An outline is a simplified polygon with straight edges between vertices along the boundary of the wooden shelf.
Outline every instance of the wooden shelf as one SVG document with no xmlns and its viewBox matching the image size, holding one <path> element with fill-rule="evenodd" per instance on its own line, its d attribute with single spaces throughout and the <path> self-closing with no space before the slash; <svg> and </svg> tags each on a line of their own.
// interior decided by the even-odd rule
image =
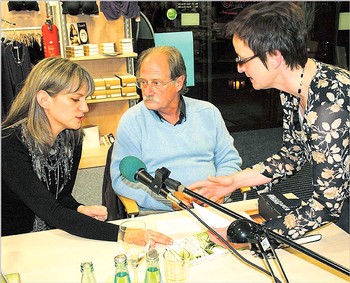
<svg viewBox="0 0 350 283">
<path fill-rule="evenodd" d="M 109 148 L 108 146 L 102 145 L 96 148 L 87 148 L 83 149 L 82 154 L 81 161 L 80 159 L 79 169 L 95 167 L 105 166 L 107 153 Z"/>
<path fill-rule="evenodd" d="M 133 96 L 125 97 L 108 98 L 106 99 L 100 99 L 88 100 L 89 106 L 90 111 L 85 115 L 83 122 L 83 127 L 86 126 L 93 125 L 98 126 L 99 136 L 105 135 L 111 133 L 115 135 L 118 123 L 123 114 L 129 107 L 129 100 L 140 98 L 137 94 Z M 86 168 L 105 166 L 106 158 L 108 147 L 102 145 L 95 148 L 90 148 L 83 150 L 80 164 L 79 165 L 79 169 Z"/>
<path fill-rule="evenodd" d="M 91 56 L 75 57 L 70 57 L 69 59 L 72 61 L 82 61 L 101 60 L 109 59 L 128 58 L 135 58 L 137 57 L 137 53 L 133 52 L 129 53 L 124 53 L 116 55 L 104 55 L 100 54 Z"/>
<path fill-rule="evenodd" d="M 98 137 L 110 134 L 116 135 L 116 131 L 119 122 L 124 112 L 128 110 L 133 101 L 139 100 L 140 96 L 135 91 L 126 96 L 109 97 L 98 99 L 94 98 L 86 100 L 88 104 L 89 110 L 84 117 L 82 124 L 83 127 L 98 126 Z M 134 74 L 134 59 L 139 55 L 135 52 L 127 52 L 121 53 L 115 52 L 112 54 L 102 54 L 79 57 L 70 57 L 68 59 L 80 65 L 86 69 L 93 78 L 97 78 L 101 77 L 127 73 Z M 116 44 L 123 38 L 131 38 L 131 29 L 125 28 L 125 24 L 131 25 L 131 20 L 122 17 L 114 21 L 107 21 L 100 11 L 99 17 L 85 17 L 81 15 L 74 16 L 66 14 L 66 22 L 85 22 L 89 28 L 89 40 L 91 43 L 112 42 Z M 79 169 L 86 168 L 105 166 L 106 158 L 109 146 L 101 145 L 97 147 L 84 148 L 79 166 Z"/>
<path fill-rule="evenodd" d="M 134 95 L 130 96 L 125 96 L 115 97 L 99 99 L 88 99 L 86 100 L 88 104 L 99 103 L 109 102 L 116 101 L 120 101 L 133 100 L 137 99 L 137 100 L 141 97 L 138 95 Z"/>
</svg>

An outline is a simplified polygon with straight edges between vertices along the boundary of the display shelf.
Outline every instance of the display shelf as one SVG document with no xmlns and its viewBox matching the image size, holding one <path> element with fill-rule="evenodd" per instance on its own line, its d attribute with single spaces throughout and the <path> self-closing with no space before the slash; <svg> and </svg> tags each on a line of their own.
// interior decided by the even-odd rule
<svg viewBox="0 0 350 283">
<path fill-rule="evenodd" d="M 116 135 L 116 131 L 119 122 L 121 118 L 125 111 L 129 108 L 130 104 L 129 105 L 130 99 L 124 99 L 110 98 L 115 101 L 109 101 L 106 99 L 100 99 L 98 103 L 89 103 L 89 112 L 85 116 L 83 122 L 83 127 L 98 126 L 99 136 L 111 134 Z M 97 148 L 91 148 L 83 151 L 81 161 L 79 167 L 80 169 L 85 168 L 104 166 L 106 161 L 106 158 L 108 147 L 104 146 L 101 146 Z"/>
<path fill-rule="evenodd" d="M 111 134 L 116 135 L 116 131 L 120 120 L 125 111 L 139 99 L 139 95 L 135 92 L 128 96 L 108 97 L 100 99 L 93 98 L 87 99 L 89 110 L 85 115 L 82 124 L 83 128 L 94 126 L 98 126 L 98 133 L 99 137 Z M 72 15 L 66 14 L 58 19 L 61 29 L 66 29 L 67 23 L 85 22 L 88 28 L 89 34 L 89 43 L 98 44 L 105 42 L 114 42 L 116 46 L 120 41 L 120 39 L 132 37 L 130 26 L 131 26 L 131 20 L 123 17 L 113 21 L 107 21 L 101 11 L 97 17 L 87 17 L 83 15 Z M 110 77 L 116 74 L 126 74 L 124 73 L 134 74 L 134 60 L 138 54 L 134 52 L 126 52 L 122 53 L 117 51 L 109 54 L 102 54 L 79 57 L 71 57 L 67 58 L 85 68 L 93 78 Z M 105 165 L 108 146 L 102 145 L 98 147 L 88 148 L 84 148 L 79 166 L 80 169 L 85 168 L 97 167 Z M 69 43 L 67 33 L 65 39 L 61 41 L 63 51 Z"/>
<path fill-rule="evenodd" d="M 69 59 L 72 61 L 83 61 L 102 60 L 110 59 L 127 58 L 136 58 L 138 53 L 132 52 L 128 53 L 123 53 L 116 55 L 110 55 L 112 54 L 107 55 L 101 54 L 89 56 L 77 57 L 70 57 Z"/>
<path fill-rule="evenodd" d="M 131 96 L 124 96 L 108 98 L 98 99 L 88 99 L 86 100 L 88 104 L 101 103 L 107 102 L 120 101 L 133 100 L 137 100 L 141 97 L 138 95 L 135 95 Z"/>
</svg>

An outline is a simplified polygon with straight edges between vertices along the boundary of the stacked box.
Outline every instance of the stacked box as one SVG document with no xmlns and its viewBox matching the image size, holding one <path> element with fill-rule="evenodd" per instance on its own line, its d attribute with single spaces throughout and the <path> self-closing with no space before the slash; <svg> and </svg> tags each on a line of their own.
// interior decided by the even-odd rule
<svg viewBox="0 0 350 283">
<path fill-rule="evenodd" d="M 100 43 L 99 47 L 101 55 L 102 54 L 107 53 L 107 54 L 110 53 L 114 53 L 115 51 L 115 46 L 114 42 L 109 42 L 111 43 Z"/>
<path fill-rule="evenodd" d="M 122 52 L 123 53 L 129 53 L 133 52 L 133 49 L 132 38 L 124 38 L 119 40 L 119 47 L 118 51 Z"/>
<path fill-rule="evenodd" d="M 84 44 L 83 46 L 84 54 L 85 56 L 89 56 L 98 55 L 99 53 L 99 51 L 98 44 Z"/>
<path fill-rule="evenodd" d="M 121 94 L 123 96 L 132 96 L 137 95 L 136 82 L 136 78 L 134 75 L 127 73 L 123 73 L 125 74 L 116 74 L 116 75 L 121 81 L 121 87 L 122 85 Z"/>
<path fill-rule="evenodd" d="M 103 78 L 99 77 L 95 78 L 94 77 L 95 91 L 91 96 L 91 99 L 102 99 L 107 98 L 107 95 L 105 81 Z"/>
<path fill-rule="evenodd" d="M 84 51 L 83 46 L 79 45 L 75 46 L 71 45 L 72 46 L 67 46 L 65 47 L 66 55 L 69 58 L 79 57 L 83 57 L 84 55 Z"/>
<path fill-rule="evenodd" d="M 121 80 L 117 77 L 114 75 L 110 75 L 112 76 L 103 76 L 102 79 L 104 80 L 106 88 L 106 93 L 107 97 L 120 97 L 121 95 L 121 88 L 122 90 L 121 84 Z"/>
<path fill-rule="evenodd" d="M 95 92 L 92 94 L 90 99 L 101 99 L 115 97 L 128 96 L 132 96 L 137 95 L 136 88 L 136 77 L 130 74 L 126 73 L 127 74 L 117 75 L 103 76 L 94 78 L 95 88 Z"/>
</svg>

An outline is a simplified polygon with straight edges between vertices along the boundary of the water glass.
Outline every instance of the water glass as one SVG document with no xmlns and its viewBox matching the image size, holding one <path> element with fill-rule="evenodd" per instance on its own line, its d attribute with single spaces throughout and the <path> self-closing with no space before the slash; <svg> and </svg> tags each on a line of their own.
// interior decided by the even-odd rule
<svg viewBox="0 0 350 283">
<path fill-rule="evenodd" d="M 166 282 L 169 283 L 183 283 L 187 281 L 188 280 L 190 263 L 190 253 L 186 250 L 184 249 L 180 251 L 181 252 L 170 250 L 166 250 L 163 255 L 164 261 L 164 265 Z"/>
</svg>

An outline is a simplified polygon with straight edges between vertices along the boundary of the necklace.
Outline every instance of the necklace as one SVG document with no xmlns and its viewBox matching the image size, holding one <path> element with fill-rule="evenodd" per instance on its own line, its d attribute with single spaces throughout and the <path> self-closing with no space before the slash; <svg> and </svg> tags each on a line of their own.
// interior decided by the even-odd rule
<svg viewBox="0 0 350 283">
<path fill-rule="evenodd" d="M 299 105 L 300 103 L 300 99 L 303 83 L 303 81 L 305 66 L 302 70 L 302 72 L 300 76 L 300 81 L 298 91 L 297 90 L 298 95 L 297 100 Z"/>
</svg>

